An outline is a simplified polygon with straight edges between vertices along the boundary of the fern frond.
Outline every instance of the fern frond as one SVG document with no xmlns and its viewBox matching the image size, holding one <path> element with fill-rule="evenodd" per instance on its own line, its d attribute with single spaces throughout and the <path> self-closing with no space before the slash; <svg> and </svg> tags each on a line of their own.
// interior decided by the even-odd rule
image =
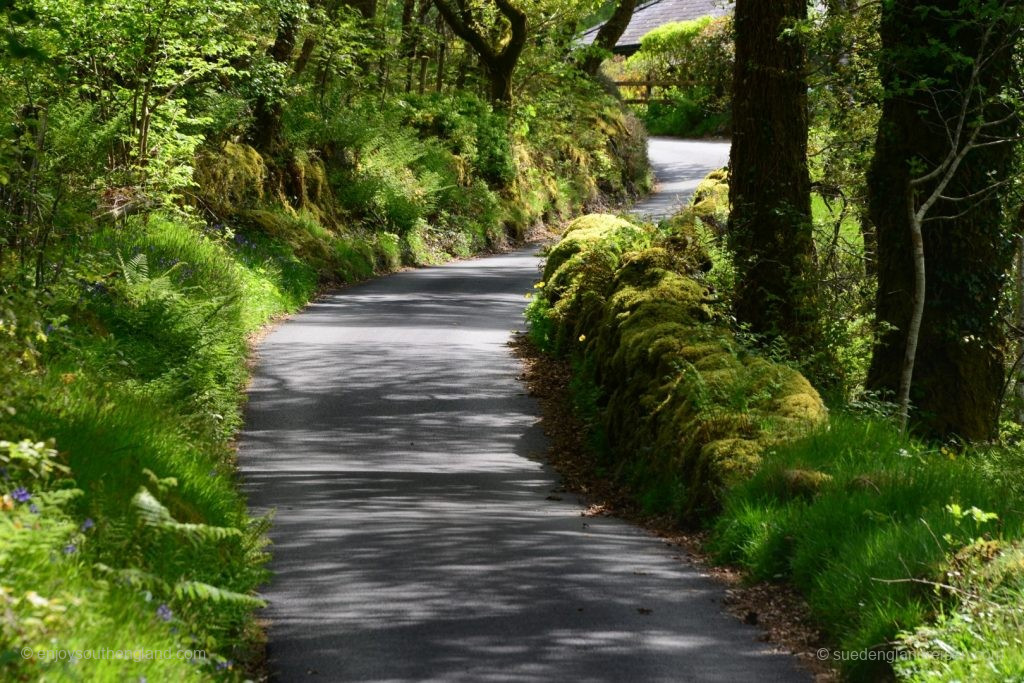
<svg viewBox="0 0 1024 683">
<path fill-rule="evenodd" d="M 177 479 L 174 477 L 159 478 L 154 472 L 148 468 L 143 468 L 142 473 L 157 490 L 157 491 L 162 493 L 168 489 L 177 487 L 178 483 Z"/>
<path fill-rule="evenodd" d="M 149 279 L 148 259 L 145 253 L 140 252 L 131 257 L 126 263 L 119 253 L 118 255 L 123 275 L 127 284 L 136 285 Z"/>
<path fill-rule="evenodd" d="M 146 487 L 142 486 L 132 499 L 132 505 L 141 521 L 147 526 L 183 534 L 196 541 L 219 541 L 230 538 L 240 538 L 243 534 L 239 529 L 202 524 L 184 523 L 175 520 L 168 509 L 154 497 Z"/>
<path fill-rule="evenodd" d="M 253 608 L 261 608 L 266 606 L 266 602 L 262 599 L 257 597 L 232 591 L 201 582 L 193 581 L 183 581 L 176 584 L 174 588 L 174 595 L 181 599 L 208 601 L 216 603 L 226 602 Z"/>
</svg>

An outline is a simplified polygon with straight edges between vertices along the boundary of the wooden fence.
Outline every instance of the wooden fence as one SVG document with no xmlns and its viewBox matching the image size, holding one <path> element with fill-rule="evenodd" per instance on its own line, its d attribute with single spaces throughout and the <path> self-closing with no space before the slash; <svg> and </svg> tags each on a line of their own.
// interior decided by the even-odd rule
<svg viewBox="0 0 1024 683">
<path fill-rule="evenodd" d="M 667 103 L 669 99 L 662 97 L 654 97 L 654 88 L 666 89 L 672 87 L 681 87 L 689 84 L 687 82 L 652 78 L 653 79 L 626 79 L 613 81 L 622 94 L 624 103 L 631 104 Z"/>
</svg>

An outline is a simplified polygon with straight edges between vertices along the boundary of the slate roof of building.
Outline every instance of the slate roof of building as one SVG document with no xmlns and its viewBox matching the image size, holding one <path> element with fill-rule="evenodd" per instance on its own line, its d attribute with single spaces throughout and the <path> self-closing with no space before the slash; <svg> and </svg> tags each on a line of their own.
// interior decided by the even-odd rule
<svg viewBox="0 0 1024 683">
<path fill-rule="evenodd" d="M 615 52 L 632 52 L 638 48 L 642 37 L 651 30 L 669 22 L 691 20 L 706 16 L 721 16 L 732 12 L 732 2 L 728 0 L 653 0 L 648 2 L 638 5 L 626 30 L 620 38 L 615 48 Z M 600 24 L 584 32 L 580 43 L 587 45 L 592 43 L 600 27 Z"/>
</svg>

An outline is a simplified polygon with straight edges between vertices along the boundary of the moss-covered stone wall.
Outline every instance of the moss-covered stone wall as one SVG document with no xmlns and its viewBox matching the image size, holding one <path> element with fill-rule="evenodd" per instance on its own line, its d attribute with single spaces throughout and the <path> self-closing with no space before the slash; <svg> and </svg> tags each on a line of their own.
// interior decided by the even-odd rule
<svg viewBox="0 0 1024 683">
<path fill-rule="evenodd" d="M 549 350 L 574 357 L 583 380 L 597 393 L 594 419 L 617 472 L 636 488 L 652 511 L 670 512 L 685 518 L 715 505 L 722 489 L 756 471 L 763 453 L 781 441 L 792 438 L 825 419 L 827 412 L 817 392 L 798 371 L 751 353 L 738 343 L 728 324 L 715 307 L 702 277 L 709 260 L 692 236 L 682 229 L 671 236 L 659 236 L 655 230 L 612 215 L 594 214 L 573 221 L 561 241 L 548 253 L 543 280 L 529 311 L 534 337 Z"/>
</svg>

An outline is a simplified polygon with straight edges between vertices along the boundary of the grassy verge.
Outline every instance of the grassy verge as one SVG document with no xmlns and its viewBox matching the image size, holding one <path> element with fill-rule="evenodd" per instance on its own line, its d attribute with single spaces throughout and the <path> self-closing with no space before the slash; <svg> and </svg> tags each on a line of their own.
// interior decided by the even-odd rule
<svg viewBox="0 0 1024 683">
<path fill-rule="evenodd" d="M 13 391 L 4 398 L 3 433 L 20 435 L 0 448 L 5 467 L 5 514 L 0 516 L 4 659 L 4 674 L 14 680 L 86 680 L 238 678 L 253 662 L 252 609 L 262 604 L 253 592 L 266 577 L 263 534 L 267 521 L 251 519 L 236 485 L 228 440 L 240 423 L 239 402 L 246 375 L 247 337 L 275 314 L 296 309 L 312 294 L 317 274 L 278 245 L 244 245 L 223 234 L 206 234 L 179 220 L 157 216 L 130 221 L 123 230 L 98 231 L 82 248 L 76 274 L 44 299 L 10 301 L 5 319 L 13 342 L 35 330 L 35 354 L 22 354 L 21 374 L 3 378 Z M 36 654 L 24 659 L 22 647 Z"/>
<path fill-rule="evenodd" d="M 712 285 L 728 278 L 699 247 L 692 215 L 679 217 L 659 230 L 630 228 L 606 218 L 598 226 L 573 230 L 548 254 L 547 269 L 528 312 L 533 337 L 543 349 L 573 360 L 572 400 L 588 425 L 602 468 L 627 486 L 644 510 L 711 530 L 709 548 L 720 561 L 742 566 L 752 580 L 787 581 L 802 591 L 816 620 L 833 643 L 833 661 L 852 680 L 876 680 L 896 674 L 912 680 L 1009 680 L 1024 675 L 1021 658 L 1022 516 L 1019 455 L 1007 451 L 957 452 L 904 437 L 884 418 L 838 412 L 820 420 L 820 401 L 802 378 L 747 351 L 719 319 L 719 302 L 709 295 Z"/>
<path fill-rule="evenodd" d="M 979 467 L 977 454 L 957 454 L 905 438 L 888 422 L 846 415 L 833 415 L 826 427 L 776 449 L 752 478 L 726 492 L 710 543 L 722 560 L 742 565 L 754 579 L 786 578 L 805 594 L 815 616 L 843 653 L 877 653 L 877 662 L 866 658 L 839 662 L 852 678 L 869 681 L 887 673 L 892 662 L 912 679 L 941 680 L 958 670 L 970 680 L 1004 680 L 1021 674 L 1018 644 L 1021 629 L 1008 629 L 1003 608 L 986 616 L 980 606 L 1004 603 L 998 596 L 1008 589 L 1019 591 L 1020 569 L 1001 572 L 997 586 L 976 580 L 994 563 L 1008 568 L 1020 559 L 1020 551 L 1009 539 L 1019 539 L 1023 531 L 1020 501 Z M 956 631 L 971 621 L 979 629 L 973 642 Z M 965 606 L 976 615 L 965 620 L 956 617 Z M 1003 630 L 1003 637 L 982 637 L 981 632 Z"/>
</svg>

